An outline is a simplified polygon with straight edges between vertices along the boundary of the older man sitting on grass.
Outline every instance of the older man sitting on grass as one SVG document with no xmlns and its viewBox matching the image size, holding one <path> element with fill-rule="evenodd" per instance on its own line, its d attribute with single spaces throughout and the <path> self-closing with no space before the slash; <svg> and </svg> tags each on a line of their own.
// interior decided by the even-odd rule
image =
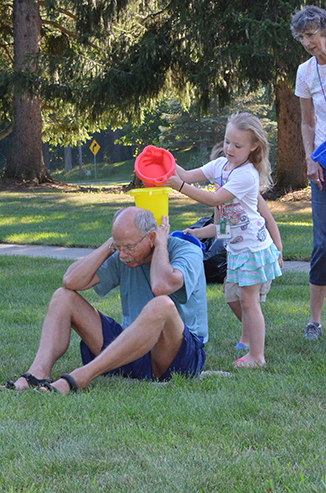
<svg viewBox="0 0 326 493">
<path fill-rule="evenodd" d="M 128 207 L 117 212 L 113 219 L 112 235 L 101 247 L 69 267 L 63 279 L 64 287 L 59 288 L 53 295 L 43 324 L 38 351 L 30 368 L 15 382 L 9 380 L 3 388 L 21 390 L 36 387 L 43 391 L 57 391 L 64 395 L 83 388 L 101 374 L 118 375 L 139 379 L 169 380 L 174 372 L 194 377 L 202 370 L 205 360 L 204 346 L 208 339 L 206 287 L 201 248 L 189 242 L 169 236 L 169 218 L 164 216 L 159 228 L 152 213 L 137 207 Z M 104 296 L 119 284 L 123 316 L 121 326 L 114 320 L 95 309 L 79 292 L 93 288 L 100 296 Z M 65 373 L 54 383 L 50 378 L 52 369 L 57 360 L 68 350 L 72 328 L 81 336 L 81 353 L 83 365 L 70 373 Z"/>
</svg>

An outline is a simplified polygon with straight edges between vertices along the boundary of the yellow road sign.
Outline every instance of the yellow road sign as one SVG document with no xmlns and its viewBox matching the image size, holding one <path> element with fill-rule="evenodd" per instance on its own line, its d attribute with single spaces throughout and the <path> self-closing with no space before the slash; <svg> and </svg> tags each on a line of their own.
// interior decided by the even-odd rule
<svg viewBox="0 0 326 493">
<path fill-rule="evenodd" d="M 95 157 L 98 152 L 100 148 L 100 146 L 96 141 L 95 139 L 94 139 L 90 147 L 91 152 L 92 152 Z"/>
</svg>

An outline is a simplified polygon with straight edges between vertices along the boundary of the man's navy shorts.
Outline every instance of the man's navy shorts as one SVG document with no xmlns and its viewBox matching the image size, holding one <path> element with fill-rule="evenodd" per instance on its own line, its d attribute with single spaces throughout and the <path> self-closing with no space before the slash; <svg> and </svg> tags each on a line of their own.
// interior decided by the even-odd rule
<svg viewBox="0 0 326 493">
<path fill-rule="evenodd" d="M 158 380 L 169 380 L 174 372 L 188 376 L 196 376 L 202 370 L 206 357 L 202 338 L 191 333 L 185 324 L 184 333 L 184 339 L 176 357 L 170 366 L 166 371 Z M 133 362 L 103 374 L 106 375 L 121 375 L 127 377 L 138 379 L 145 379 L 156 380 L 152 373 L 150 352 Z M 123 331 L 122 327 L 113 319 L 100 313 L 104 342 L 102 347 L 102 351 Z M 83 365 L 85 365 L 96 357 L 82 340 L 80 346 Z"/>
</svg>

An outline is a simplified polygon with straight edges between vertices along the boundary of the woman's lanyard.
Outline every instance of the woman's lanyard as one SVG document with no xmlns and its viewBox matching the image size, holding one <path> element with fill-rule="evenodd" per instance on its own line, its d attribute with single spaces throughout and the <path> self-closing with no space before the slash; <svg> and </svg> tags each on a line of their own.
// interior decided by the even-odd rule
<svg viewBox="0 0 326 493">
<path fill-rule="evenodd" d="M 317 72 L 319 80 L 323 95 L 325 101 L 326 103 L 326 98 L 324 90 L 322 83 L 320 74 L 318 64 L 317 57 L 315 57 L 316 63 Z"/>
</svg>

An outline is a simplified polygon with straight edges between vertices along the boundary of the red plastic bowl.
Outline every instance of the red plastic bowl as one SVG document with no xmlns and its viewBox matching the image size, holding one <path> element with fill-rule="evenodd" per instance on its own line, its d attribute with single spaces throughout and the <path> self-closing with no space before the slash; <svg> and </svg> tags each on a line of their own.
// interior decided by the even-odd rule
<svg viewBox="0 0 326 493">
<path fill-rule="evenodd" d="M 170 152 L 162 148 L 158 148 L 151 145 L 146 147 L 143 151 L 137 158 L 135 162 L 135 173 L 143 182 L 146 187 L 152 187 L 164 185 L 167 181 L 174 173 L 176 164 L 176 160 Z"/>
</svg>

